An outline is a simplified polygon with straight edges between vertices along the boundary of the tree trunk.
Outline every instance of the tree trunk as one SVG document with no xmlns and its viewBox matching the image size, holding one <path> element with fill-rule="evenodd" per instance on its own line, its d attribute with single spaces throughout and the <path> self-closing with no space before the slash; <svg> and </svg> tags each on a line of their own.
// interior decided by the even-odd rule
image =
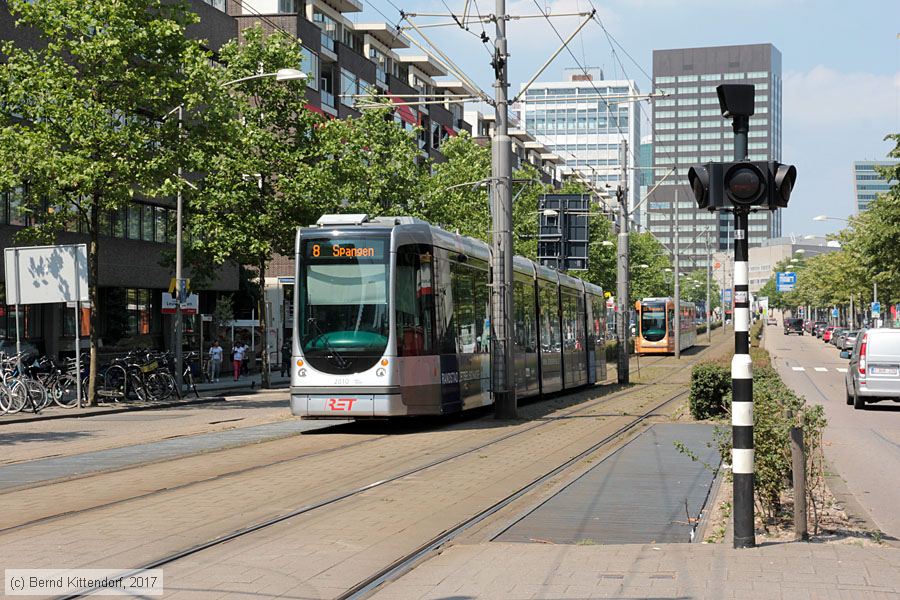
<svg viewBox="0 0 900 600">
<path fill-rule="evenodd" d="M 270 388 L 270 371 L 268 347 L 268 325 L 267 304 L 265 294 L 265 281 L 266 259 L 262 258 L 259 263 L 259 283 L 260 287 L 259 304 L 259 318 L 262 325 L 261 346 L 262 350 L 261 363 L 261 388 L 267 389 Z"/>
<path fill-rule="evenodd" d="M 87 394 L 87 406 L 93 406 L 97 405 L 97 377 L 99 358 L 99 227 L 99 194 L 95 193 L 90 211 L 89 224 L 89 230 L 90 240 L 88 254 L 88 266 L 90 278 L 89 285 L 89 298 L 91 306 L 90 315 L 90 356 L 89 379 Z"/>
</svg>

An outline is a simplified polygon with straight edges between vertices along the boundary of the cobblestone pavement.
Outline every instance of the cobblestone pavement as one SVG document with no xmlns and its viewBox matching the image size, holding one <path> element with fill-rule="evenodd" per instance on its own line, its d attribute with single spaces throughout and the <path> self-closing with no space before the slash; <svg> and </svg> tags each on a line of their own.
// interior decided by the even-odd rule
<svg viewBox="0 0 900 600">
<path fill-rule="evenodd" d="M 11 422 L 0 425 L 0 464 L 7 464 L 49 457 L 56 457 L 134 445 L 177 437 L 257 425 L 291 419 L 287 389 L 253 393 L 243 393 L 220 401 L 161 409 L 144 410 L 77 418 L 57 419 L 29 422 Z"/>
<path fill-rule="evenodd" d="M 772 544 L 754 549 L 734 550 L 727 544 L 603 545 L 589 546 L 495 543 L 453 546 L 374 595 L 375 600 L 458 600 L 589 599 L 598 598 L 719 599 L 746 598 L 755 600 L 776 599 L 895 599 L 900 597 L 900 550 L 886 547 L 866 547 L 801 543 Z"/>
</svg>

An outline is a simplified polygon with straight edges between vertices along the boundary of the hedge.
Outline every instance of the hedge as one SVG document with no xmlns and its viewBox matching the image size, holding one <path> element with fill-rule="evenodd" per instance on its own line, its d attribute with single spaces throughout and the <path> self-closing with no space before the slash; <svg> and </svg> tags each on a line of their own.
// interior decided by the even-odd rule
<svg viewBox="0 0 900 600">
<path fill-rule="evenodd" d="M 730 394 L 731 386 L 731 380 L 730 369 L 726 365 L 715 362 L 704 362 L 696 365 L 692 370 L 689 400 L 690 413 L 695 419 L 702 420 L 712 418 L 725 413 L 725 397 Z"/>
</svg>

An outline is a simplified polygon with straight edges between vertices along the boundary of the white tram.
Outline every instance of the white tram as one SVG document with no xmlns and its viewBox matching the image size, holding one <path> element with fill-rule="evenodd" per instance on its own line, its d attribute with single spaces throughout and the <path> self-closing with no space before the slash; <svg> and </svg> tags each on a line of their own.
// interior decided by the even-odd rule
<svg viewBox="0 0 900 600">
<path fill-rule="evenodd" d="M 446 232 L 412 217 L 382 217 L 370 219 L 364 215 L 325 215 L 311 228 L 299 228 L 296 240 L 296 277 L 290 410 L 296 415 L 314 418 L 355 418 L 446 414 L 491 404 L 490 323 L 490 247 L 481 241 Z M 605 380 L 605 304 L 601 288 L 517 256 L 514 261 L 514 299 L 513 330 L 516 394 L 520 398 L 572 389 Z"/>
</svg>

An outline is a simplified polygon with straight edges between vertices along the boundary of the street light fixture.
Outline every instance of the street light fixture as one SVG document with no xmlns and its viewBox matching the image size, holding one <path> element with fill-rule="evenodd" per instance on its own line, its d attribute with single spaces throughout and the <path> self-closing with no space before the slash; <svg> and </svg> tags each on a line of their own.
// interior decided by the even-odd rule
<svg viewBox="0 0 900 600">
<path fill-rule="evenodd" d="M 179 187 L 176 200 L 176 260 L 175 271 L 176 287 L 174 291 L 176 295 L 175 310 L 175 377 L 179 390 L 183 390 L 183 327 L 182 304 L 186 298 L 186 288 L 183 276 L 183 202 L 181 188 Z M 247 81 L 270 77 L 274 77 L 278 81 L 290 81 L 308 79 L 307 75 L 301 71 L 291 68 L 283 68 L 275 72 L 263 73 L 232 80 L 222 83 L 221 87 L 226 88 Z M 164 120 L 177 111 L 178 121 L 179 142 L 183 125 L 184 102 L 164 115 Z M 179 164 L 177 175 L 179 180 L 182 180 L 182 169 Z M 264 286 L 264 282 L 260 282 L 260 286 Z"/>
<path fill-rule="evenodd" d="M 820 222 L 830 220 L 836 220 L 840 221 L 849 222 L 849 219 L 840 217 L 836 217 L 824 215 L 818 215 L 812 218 L 814 221 L 818 221 Z"/>
<path fill-rule="evenodd" d="M 558 211 L 557 211 L 553 209 L 546 209 L 541 213 L 546 217 L 555 217 L 559 215 Z"/>
</svg>

